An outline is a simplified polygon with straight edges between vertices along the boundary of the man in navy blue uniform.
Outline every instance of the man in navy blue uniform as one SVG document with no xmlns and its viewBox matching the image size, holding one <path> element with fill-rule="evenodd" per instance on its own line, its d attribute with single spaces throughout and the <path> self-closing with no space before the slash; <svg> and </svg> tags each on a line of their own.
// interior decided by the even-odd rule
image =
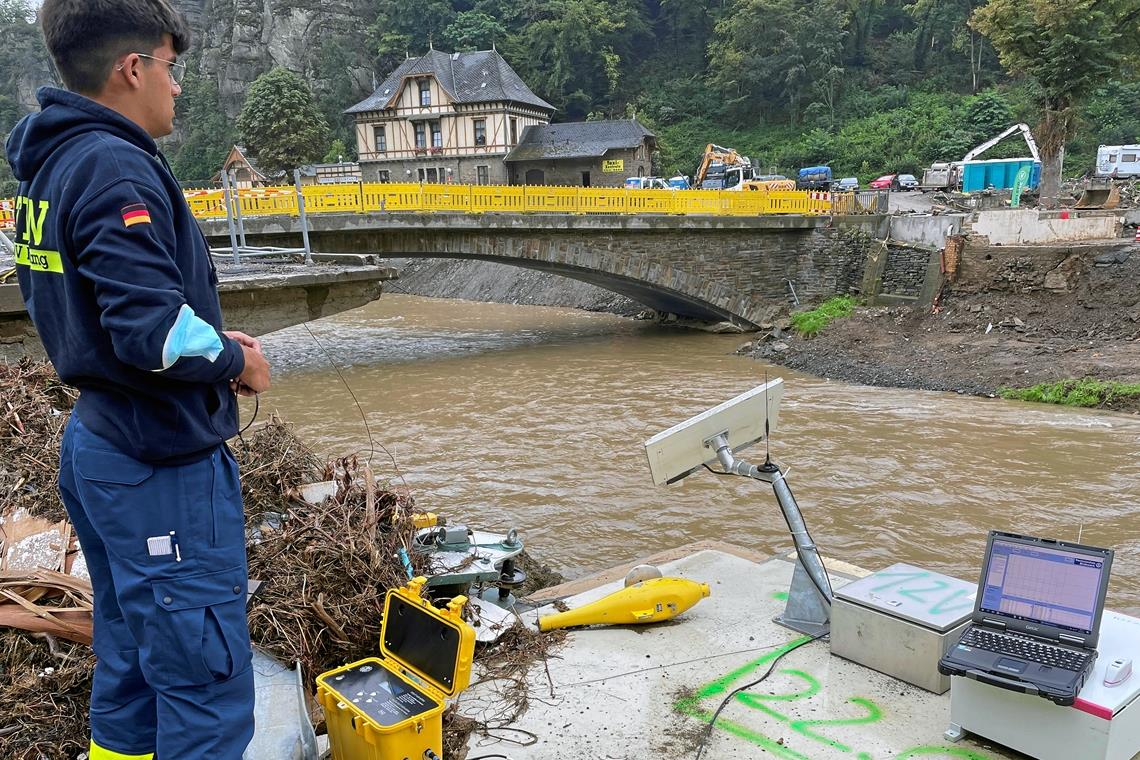
<svg viewBox="0 0 1140 760">
<path fill-rule="evenodd" d="M 225 442 L 237 432 L 236 392 L 249 396 L 270 387 L 269 367 L 255 338 L 223 330 L 214 270 L 207 245 L 154 138 L 170 135 L 183 64 L 176 59 L 190 44 L 186 20 L 165 0 L 46 0 L 40 12 L 45 41 L 67 89 L 43 88 L 38 94 L 42 110 L 23 119 L 11 133 L 6 149 L 17 180 L 16 259 L 19 283 L 30 314 L 59 377 L 81 391 L 61 444 L 60 490 L 86 559 L 94 591 L 94 648 L 97 658 L 91 701 L 91 760 L 239 760 L 253 733 L 253 678 L 245 606 L 247 583 L 243 512 L 236 463 Z"/>
</svg>

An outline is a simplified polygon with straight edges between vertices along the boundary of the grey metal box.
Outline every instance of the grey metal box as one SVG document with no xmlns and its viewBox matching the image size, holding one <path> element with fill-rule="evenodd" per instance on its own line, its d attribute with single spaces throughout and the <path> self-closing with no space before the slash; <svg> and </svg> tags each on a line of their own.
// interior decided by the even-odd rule
<svg viewBox="0 0 1140 760">
<path fill-rule="evenodd" d="M 977 585 L 904 563 L 898 563 L 835 590 L 832 607 L 830 643 L 832 653 L 938 694 L 950 689 L 950 678 L 937 673 L 937 663 L 946 650 L 957 641 L 973 610 Z"/>
</svg>

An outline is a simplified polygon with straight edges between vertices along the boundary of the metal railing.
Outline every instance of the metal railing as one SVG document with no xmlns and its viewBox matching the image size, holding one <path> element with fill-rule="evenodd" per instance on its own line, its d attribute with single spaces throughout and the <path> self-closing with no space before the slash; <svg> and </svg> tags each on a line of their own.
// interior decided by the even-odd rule
<svg viewBox="0 0 1140 760">
<path fill-rule="evenodd" d="M 591 188 L 552 186 L 491 186 L 483 185 L 346 183 L 302 186 L 301 190 L 307 214 L 393 212 L 523 213 L 559 214 L 756 216 L 786 214 L 813 215 L 886 213 L 889 194 L 882 192 L 835 193 L 789 190 L 744 192 L 704 190 L 636 190 L 621 188 Z M 235 190 L 241 216 L 300 215 L 295 187 L 283 186 Z M 186 199 L 195 217 L 202 219 L 226 219 L 226 201 L 223 189 L 185 190 Z M 10 229 L 14 224 L 14 202 L 0 200 L 0 228 Z"/>
</svg>

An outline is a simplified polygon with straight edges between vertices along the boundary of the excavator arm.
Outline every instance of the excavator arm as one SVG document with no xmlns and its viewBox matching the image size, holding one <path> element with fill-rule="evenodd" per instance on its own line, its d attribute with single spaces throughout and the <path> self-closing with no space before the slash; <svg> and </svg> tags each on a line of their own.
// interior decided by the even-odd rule
<svg viewBox="0 0 1140 760">
<path fill-rule="evenodd" d="M 700 188 L 702 182 L 706 179 L 709 168 L 714 161 L 720 161 L 727 166 L 732 166 L 741 163 L 741 158 L 735 149 L 725 148 L 711 143 L 706 146 L 701 162 L 695 175 L 692 187 Z"/>
<path fill-rule="evenodd" d="M 1029 127 L 1022 122 L 1007 129 L 997 136 L 975 147 L 962 158 L 963 162 L 972 160 L 1007 137 L 1017 132 L 1021 133 L 1029 149 L 1032 158 L 1036 161 L 1040 161 L 1038 149 Z"/>
</svg>

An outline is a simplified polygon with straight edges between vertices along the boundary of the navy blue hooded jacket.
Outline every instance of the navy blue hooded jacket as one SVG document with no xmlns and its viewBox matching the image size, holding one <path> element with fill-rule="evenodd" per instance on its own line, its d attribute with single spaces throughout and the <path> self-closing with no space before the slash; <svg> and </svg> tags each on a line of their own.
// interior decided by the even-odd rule
<svg viewBox="0 0 1140 760">
<path fill-rule="evenodd" d="M 19 284 L 30 316 L 61 379 L 81 390 L 75 412 L 87 427 L 138 459 L 156 463 L 185 463 L 205 456 L 237 431 L 237 404 L 228 384 L 245 369 L 241 345 L 223 334 L 216 275 L 205 242 L 178 184 L 152 138 L 141 127 L 116 112 L 76 93 L 44 87 L 37 94 L 42 110 L 21 120 L 7 140 L 7 155 L 19 184 L 16 213 L 16 252 Z M 182 357 L 163 370 L 164 345 L 184 305 L 219 332 L 223 349 L 218 358 Z"/>
</svg>

